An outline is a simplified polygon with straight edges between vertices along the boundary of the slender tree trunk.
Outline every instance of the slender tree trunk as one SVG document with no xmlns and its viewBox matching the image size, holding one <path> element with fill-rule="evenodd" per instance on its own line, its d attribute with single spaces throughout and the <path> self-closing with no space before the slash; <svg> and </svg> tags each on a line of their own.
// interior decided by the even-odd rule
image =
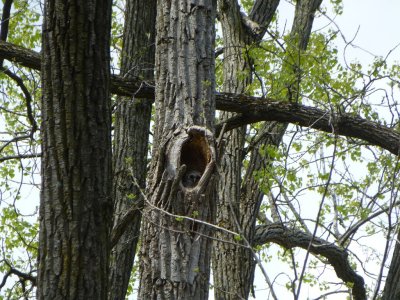
<svg viewBox="0 0 400 300">
<path fill-rule="evenodd" d="M 383 300 L 400 299 L 400 283 L 399 285 L 400 279 L 400 248 L 399 244 L 400 238 L 400 233 L 399 233 L 395 242 L 396 243 L 388 274 L 386 280 L 382 298 Z"/>
<path fill-rule="evenodd" d="M 40 208 L 39 261 L 38 272 L 38 299 L 106 299 L 108 280 L 109 236 L 112 214 L 111 191 L 111 158 L 109 78 L 109 41 L 111 21 L 111 1 L 65 1 L 47 0 L 45 4 L 43 32 L 42 63 L 43 96 L 42 107 L 42 188 Z"/>
<path fill-rule="evenodd" d="M 130 217 L 130 221 L 112 251 L 110 274 L 110 290 L 109 299 L 124 299 L 126 294 L 138 244 L 141 220 L 141 211 L 143 204 L 143 198 L 139 189 L 135 182 L 135 179 L 143 191 L 145 187 L 147 161 L 148 141 L 152 104 L 148 99 L 128 98 L 118 98 L 115 117 L 114 144 L 114 184 L 113 188 L 114 204 L 114 227 L 119 226 L 127 212 L 134 207 L 138 209 Z M 122 54 L 121 72 L 124 77 L 139 77 L 146 81 L 152 82 L 154 78 L 155 30 L 156 0 L 128 0 L 126 5 L 124 35 Z"/>
<path fill-rule="evenodd" d="M 244 93 L 246 87 L 251 81 L 250 63 L 248 57 L 246 57 L 247 35 L 242 25 L 242 16 L 237 1 L 221 1 L 217 3 L 224 40 L 223 77 L 223 91 L 240 94 Z M 219 201 L 217 209 L 217 225 L 235 232 L 240 232 L 238 227 L 240 215 L 240 194 L 242 162 L 246 132 L 246 126 L 232 130 L 223 135 L 227 142 L 220 163 L 220 176 L 218 184 Z M 244 248 L 239 243 L 232 235 L 217 231 L 213 249 L 213 271 L 215 295 L 215 299 L 242 299 L 249 293 L 247 289 L 248 275 L 249 268 L 243 266 L 249 262 Z M 220 120 L 226 120 L 235 115 L 234 113 L 222 112 Z"/>
<path fill-rule="evenodd" d="M 157 20 L 156 63 L 156 114 L 153 159 L 150 173 L 146 207 L 143 215 L 144 221 L 141 249 L 139 299 L 208 299 L 211 247 L 211 227 L 196 220 L 214 223 L 216 200 L 214 190 L 214 178 L 215 152 L 213 132 L 215 107 L 214 90 L 214 23 L 216 15 L 216 2 L 211 0 L 198 2 L 172 0 L 158 3 Z"/>
<path fill-rule="evenodd" d="M 250 291 L 254 266 L 252 253 L 247 247 L 247 241 L 251 241 L 251 237 L 254 230 L 255 222 L 262 196 L 253 178 L 253 172 L 247 172 L 246 178 L 242 181 L 242 163 L 244 155 L 244 145 L 246 133 L 246 126 L 227 132 L 224 137 L 227 141 L 221 161 L 219 188 L 219 204 L 217 210 L 217 224 L 232 231 L 239 233 L 244 239 L 240 242 L 232 236 L 223 232 L 217 232 L 213 255 L 213 260 L 215 299 L 246 299 Z M 261 32 L 254 33 L 250 27 L 245 26 L 246 20 L 241 12 L 236 0 L 225 1 L 221 0 L 219 4 L 219 13 L 224 39 L 224 83 L 223 88 L 224 92 L 244 94 L 246 86 L 251 82 L 251 58 L 247 56 L 246 52 L 249 45 L 259 41 L 262 37 Z M 250 15 L 253 22 L 267 27 L 280 1 L 256 1 L 253 11 Z M 260 159 L 256 155 L 249 166 L 252 170 L 260 167 Z M 229 113 L 221 113 L 221 119 L 226 120 L 235 114 Z"/>
<path fill-rule="evenodd" d="M 219 204 L 217 212 L 217 224 L 239 233 L 242 237 L 241 243 L 222 232 L 217 234 L 217 238 L 223 241 L 215 243 L 213 261 L 215 292 L 215 299 L 247 299 L 253 282 L 253 276 L 255 264 L 251 250 L 245 247 L 253 245 L 254 231 L 257 217 L 263 196 L 254 177 L 254 173 L 272 162 L 262 157 L 259 152 L 260 148 L 266 145 L 278 146 L 286 129 L 287 125 L 273 122 L 266 122 L 262 127 L 256 139 L 257 143 L 251 145 L 249 166 L 242 179 L 242 167 L 241 160 L 244 156 L 243 144 L 245 132 L 244 127 L 228 134 L 225 154 L 221 162 L 221 175 L 219 189 Z M 248 46 L 261 40 L 280 1 L 256 1 L 250 14 L 246 17 L 241 14 L 236 0 L 222 0 L 218 3 L 224 38 L 224 91 L 236 93 L 243 91 L 250 80 L 250 68 L 251 60 L 245 57 L 245 50 Z M 299 52 L 305 50 L 310 36 L 314 14 L 322 0 L 299 0 L 297 2 L 294 22 L 291 33 L 291 43 L 287 50 Z M 292 59 L 282 68 L 282 72 L 291 72 L 293 80 L 286 84 L 288 91 L 288 100 L 293 101 L 298 99 L 298 85 L 301 78 L 299 63 L 297 59 Z M 231 244 L 223 243 L 227 240 L 231 240 Z"/>
</svg>

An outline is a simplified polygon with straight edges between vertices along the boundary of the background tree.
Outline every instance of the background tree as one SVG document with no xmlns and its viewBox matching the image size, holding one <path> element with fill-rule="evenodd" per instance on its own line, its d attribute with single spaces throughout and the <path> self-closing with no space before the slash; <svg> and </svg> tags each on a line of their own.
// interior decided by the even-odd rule
<svg viewBox="0 0 400 300">
<path fill-rule="evenodd" d="M 111 118 L 109 84 L 111 9 L 111 1 L 98 2 L 94 1 L 77 2 L 49 0 L 45 2 L 44 14 L 42 54 L 42 136 L 42 191 L 40 209 L 39 258 L 37 286 L 37 299 L 107 299 L 110 230 L 112 217 L 111 184 Z"/>
<path fill-rule="evenodd" d="M 264 123 L 258 130 L 258 134 L 254 135 L 251 144 L 245 150 L 246 132 L 245 127 L 233 130 L 226 134 L 227 144 L 225 155 L 222 161 L 222 169 L 220 183 L 220 204 L 218 211 L 218 224 L 223 224 L 227 228 L 240 233 L 243 240 L 242 245 L 236 245 L 223 242 L 230 237 L 223 233 L 219 234 L 224 241 L 216 244 L 216 252 L 214 273 L 217 299 L 230 298 L 247 298 L 252 284 L 252 274 L 255 264 L 253 251 L 247 248 L 255 246 L 253 242 L 256 222 L 263 196 L 255 176 L 259 171 L 272 164 L 274 157 L 260 155 L 261 148 L 278 146 L 288 125 L 276 123 Z M 243 93 L 250 84 L 252 74 L 255 70 L 253 65 L 254 61 L 251 56 L 252 48 L 257 48 L 265 33 L 280 1 L 271 2 L 255 1 L 248 17 L 240 11 L 239 4 L 235 1 L 221 1 L 219 9 L 224 37 L 224 91 L 235 93 Z M 284 58 L 279 76 L 281 82 L 270 88 L 269 93 L 263 95 L 274 98 L 283 96 L 288 101 L 301 101 L 301 95 L 299 90 L 303 69 L 301 56 L 306 49 L 311 32 L 314 16 L 322 1 L 297 1 L 292 29 L 286 43 Z M 278 224 L 283 223 L 278 213 L 272 213 L 272 219 Z M 244 172 L 242 158 L 250 156 L 248 166 Z M 228 120 L 233 114 L 222 114 L 222 120 Z M 272 198 L 271 206 L 276 206 Z"/>
<path fill-rule="evenodd" d="M 0 284 L 0 289 L 5 297 L 27 297 L 35 295 L 36 275 L 37 240 L 38 230 L 37 223 L 31 221 L 33 214 L 35 221 L 37 218 L 37 207 L 33 206 L 27 209 L 16 205 L 22 198 L 21 188 L 26 185 L 34 186 L 31 190 L 36 190 L 35 185 L 40 185 L 36 179 L 39 169 L 37 162 L 40 152 L 38 142 L 39 113 L 38 104 L 40 97 L 40 79 L 38 71 L 10 64 L 1 57 L 0 62 L 1 68 L 0 77 L 2 97 L 0 119 L 1 136 L 0 157 L 0 199 L 1 213 L 0 238 L 2 247 L 0 263 L 0 270 L 4 275 Z M 12 13 L 12 8 L 16 11 L 25 11 L 24 5 L 18 1 L 4 1 L 2 9 L 0 33 L 0 40 L 14 42 L 29 48 L 40 45 L 40 27 L 28 26 L 22 30 L 20 25 L 24 19 L 32 25 L 36 23 L 40 15 L 35 9 L 30 10 L 23 14 Z M 20 35 L 23 30 L 28 37 L 38 36 L 39 38 L 21 39 Z M 18 173 L 22 174 L 17 185 L 12 184 Z M 15 284 L 8 288 L 6 284 L 11 280 L 15 279 Z M 21 255 L 13 255 L 16 251 Z M 40 69 L 40 62 L 36 67 Z M 37 194 L 37 204 L 39 199 Z"/>
<path fill-rule="evenodd" d="M 110 275 L 110 292 L 109 299 L 124 299 L 126 295 L 134 261 L 140 233 L 141 215 L 141 210 L 143 206 L 143 200 L 140 189 L 145 189 L 148 147 L 152 102 L 147 99 L 142 99 L 134 97 L 121 97 L 116 100 L 113 162 L 114 160 L 113 177 L 114 183 L 113 187 L 114 205 L 114 228 L 112 238 L 112 245 L 119 241 L 113 248 L 112 253 Z M 153 82 L 154 76 L 155 23 L 156 5 L 156 0 L 144 1 L 126 1 L 125 19 L 121 60 L 121 75 L 127 78 L 140 78 L 145 81 Z M 133 181 L 137 180 L 138 186 Z"/>
<path fill-rule="evenodd" d="M 217 210 L 217 224 L 232 231 L 240 233 L 240 238 L 243 242 L 238 244 L 238 238 L 224 232 L 219 232 L 215 235 L 220 241 L 215 241 L 213 262 L 215 293 L 215 299 L 239 299 L 248 297 L 250 290 L 254 268 L 253 252 L 250 248 L 257 214 L 262 198 L 251 170 L 259 168 L 261 162 L 258 155 L 259 146 L 255 145 L 255 149 L 248 172 L 242 179 L 243 169 L 243 160 L 246 156 L 245 146 L 247 130 L 247 125 L 226 132 L 224 137 L 227 141 L 221 161 L 221 169 L 219 183 L 219 202 Z M 273 16 L 280 1 L 256 1 L 250 15 L 246 16 L 241 10 L 239 3 L 235 1 L 218 1 L 219 16 L 223 35 L 223 82 L 222 91 L 227 92 L 241 94 L 248 92 L 247 88 L 252 80 L 253 61 L 249 52 L 252 47 L 259 43 Z M 229 112 L 222 112 L 219 119 L 223 122 L 237 114 Z M 269 130 L 265 130 L 258 139 L 264 140 L 269 136 Z M 232 242 L 226 244 L 226 239 Z"/>
<path fill-rule="evenodd" d="M 396 244 L 389 270 L 384 290 L 382 299 L 392 299 L 399 298 L 400 296 L 400 288 L 398 284 L 399 280 L 400 273 L 399 268 L 400 263 L 399 262 L 400 256 L 399 251 L 400 251 L 399 247 L 399 243 L 396 243 Z M 397 237 L 397 240 L 399 240 L 399 237 Z"/>
</svg>

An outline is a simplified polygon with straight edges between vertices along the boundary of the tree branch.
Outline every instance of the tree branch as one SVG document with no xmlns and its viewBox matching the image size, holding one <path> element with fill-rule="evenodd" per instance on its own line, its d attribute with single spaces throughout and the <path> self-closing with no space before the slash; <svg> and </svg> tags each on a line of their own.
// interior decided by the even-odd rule
<svg viewBox="0 0 400 300">
<path fill-rule="evenodd" d="M 379 146 L 387 150 L 396 156 L 400 156 L 400 134 L 392 129 L 375 122 L 370 121 L 355 115 L 344 113 L 336 113 L 332 111 L 324 111 L 318 108 L 282 101 L 277 101 L 273 99 L 262 99 L 254 97 L 224 93 L 217 95 L 217 109 L 240 113 L 240 115 L 227 120 L 226 130 L 230 130 L 237 127 L 247 124 L 262 121 L 276 121 L 290 123 L 319 130 L 337 135 L 356 138 L 363 140 L 373 145 Z M 222 124 L 219 124 L 218 130 Z"/>
<path fill-rule="evenodd" d="M 10 14 L 13 1 L 14 0 L 5 0 L 3 4 L 3 8 L 0 28 L 0 40 L 2 41 L 6 41 L 8 35 L 9 27 Z M 0 59 L 0 66 L 4 65 L 3 64 L 3 59 Z"/>
<path fill-rule="evenodd" d="M 38 126 L 33 114 L 32 105 L 33 100 L 30 93 L 24 83 L 22 79 L 17 75 L 9 70 L 4 68 L 5 67 L 0 67 L 0 71 L 2 71 L 13 80 L 16 82 L 16 83 L 20 88 L 24 95 L 26 103 L 27 113 L 27 117 L 31 126 L 31 136 L 38 128 Z"/>
<path fill-rule="evenodd" d="M 9 262 L 5 261 L 5 262 L 9 268 L 9 269 L 4 276 L 0 284 L 0 290 L 4 287 L 6 283 L 9 276 L 14 275 L 18 276 L 22 284 L 23 281 L 30 281 L 34 287 L 35 286 L 36 286 L 37 281 L 37 277 L 27 273 L 22 272 L 18 270 L 11 266 L 11 265 Z"/>
<path fill-rule="evenodd" d="M 111 233 L 111 249 L 115 247 L 121 237 L 126 230 L 129 225 L 132 224 L 132 221 L 135 215 L 138 211 L 139 207 L 134 205 L 128 209 L 124 215 L 121 219 L 119 223 L 114 226 Z"/>
<path fill-rule="evenodd" d="M 12 62 L 18 63 L 25 67 L 31 68 L 36 70 L 40 70 L 41 66 L 40 58 L 40 54 L 34 51 L 4 41 L 0 41 L 0 58 L 8 60 Z"/>
<path fill-rule="evenodd" d="M 333 244 L 304 232 L 296 229 L 291 229 L 279 224 L 275 223 L 273 224 L 263 225 L 257 226 L 253 246 L 260 245 L 270 242 L 275 243 L 285 248 L 290 249 L 295 247 L 299 247 L 311 251 L 309 252 L 315 255 L 320 255 L 326 258 L 333 267 L 336 273 L 336 275 L 346 283 L 352 283 L 352 290 L 354 299 L 366 299 L 366 291 L 364 285 L 364 279 L 353 270 L 348 261 L 348 253 L 345 249 L 340 248 Z"/>
<path fill-rule="evenodd" d="M 247 124 L 260 121 L 275 121 L 291 123 L 335 134 L 361 139 L 373 145 L 379 146 L 387 150 L 396 156 L 400 156 L 400 134 L 393 130 L 380 124 L 349 114 L 326 111 L 313 107 L 271 99 L 264 99 L 255 97 L 225 93 L 216 93 L 216 106 L 218 110 L 230 111 L 241 114 L 227 121 L 226 131 Z M 130 79 L 115 75 L 111 75 L 111 92 L 118 95 L 152 99 L 154 96 L 154 88 L 150 83 L 142 82 L 138 79 Z M 6 42 L 0 41 L 0 57 L 15 62 L 20 63 L 21 65 L 39 70 L 40 68 L 40 55 L 36 52 Z M 217 129 L 221 129 L 221 123 Z"/>
<path fill-rule="evenodd" d="M 347 230 L 340 238 L 338 242 L 343 248 L 348 239 L 362 226 L 378 216 L 384 213 L 387 213 L 391 208 L 396 207 L 400 205 L 400 201 L 397 201 L 392 205 L 384 208 L 370 215 L 366 218 L 361 219 L 347 229 Z"/>
<path fill-rule="evenodd" d="M 0 162 L 5 162 L 3 161 L 18 159 L 18 160 L 23 159 L 32 158 L 41 157 L 41 153 L 33 153 L 29 154 L 24 154 L 16 155 L 6 156 L 0 157 Z"/>
<path fill-rule="evenodd" d="M 154 86 L 146 83 L 137 78 L 125 78 L 121 76 L 115 75 L 111 75 L 111 93 L 116 94 L 120 96 L 136 96 L 142 98 L 146 98 L 150 99 L 154 98 Z M 23 47 L 6 42 L 0 40 L 0 59 L 6 59 L 12 62 L 17 63 L 25 67 L 34 69 L 40 71 L 41 67 L 41 58 L 40 53 L 27 49 Z"/>
</svg>

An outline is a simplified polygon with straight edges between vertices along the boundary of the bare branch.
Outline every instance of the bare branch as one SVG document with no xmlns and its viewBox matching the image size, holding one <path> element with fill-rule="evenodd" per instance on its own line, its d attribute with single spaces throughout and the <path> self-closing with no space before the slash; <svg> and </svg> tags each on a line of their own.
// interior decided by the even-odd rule
<svg viewBox="0 0 400 300">
<path fill-rule="evenodd" d="M 135 205 L 128 209 L 121 219 L 119 223 L 114 226 L 111 233 L 111 248 L 114 248 L 117 243 L 126 230 L 129 225 L 132 224 L 132 221 L 135 215 L 138 211 L 141 208 Z"/>
<path fill-rule="evenodd" d="M 345 246 L 345 244 L 350 237 L 361 227 L 365 224 L 369 222 L 376 217 L 384 213 L 386 213 L 391 209 L 396 206 L 400 206 L 400 201 L 396 201 L 392 206 L 385 207 L 372 214 L 366 218 L 365 219 L 361 219 L 354 224 L 340 237 L 339 242 L 340 246 Z"/>
<path fill-rule="evenodd" d="M 31 137 L 31 135 L 20 135 L 22 136 L 17 136 L 11 139 L 12 140 L 4 141 L 4 143 L 0 148 L 0 153 L 9 145 L 12 143 L 27 139 Z"/>
<path fill-rule="evenodd" d="M 12 62 L 18 63 L 25 67 L 31 68 L 36 70 L 40 70 L 41 66 L 40 58 L 40 54 L 34 51 L 4 41 L 0 41 L 0 59 L 4 59 L 8 60 Z"/>
<path fill-rule="evenodd" d="M 10 270 L 6 272 L 3 278 L 1 283 L 0 284 L 0 290 L 4 287 L 6 283 L 8 278 L 11 274 L 11 270 Z"/>
<path fill-rule="evenodd" d="M 16 160 L 31 158 L 41 157 L 41 153 L 33 153 L 29 154 L 24 154 L 8 156 L 0 157 L 0 162 L 5 162 L 3 161 L 18 159 Z"/>
</svg>

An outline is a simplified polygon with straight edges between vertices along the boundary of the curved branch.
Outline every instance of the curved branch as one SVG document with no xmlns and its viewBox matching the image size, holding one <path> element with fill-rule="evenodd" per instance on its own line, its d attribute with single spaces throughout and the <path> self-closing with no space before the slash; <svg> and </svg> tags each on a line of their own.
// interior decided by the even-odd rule
<svg viewBox="0 0 400 300">
<path fill-rule="evenodd" d="M 255 97 L 225 93 L 216 93 L 216 109 L 221 110 L 235 112 L 242 114 L 227 121 L 226 131 L 247 124 L 260 121 L 275 121 L 291 123 L 335 134 L 361 139 L 373 145 L 379 146 L 387 150 L 398 157 L 400 153 L 400 134 L 393 130 L 380 124 L 353 115 L 337 113 L 322 110 L 317 108 L 284 101 L 278 101 L 275 99 L 264 99 Z M 150 83 L 142 82 L 138 79 L 128 79 L 114 74 L 111 78 L 111 89 L 112 93 L 123 96 L 133 96 L 150 99 L 154 99 L 154 88 Z M 40 55 L 36 52 L 5 42 L 0 41 L 0 58 L 4 58 L 19 63 L 24 66 L 40 70 Z M 216 128 L 221 129 L 222 124 Z"/>
<path fill-rule="evenodd" d="M 326 258 L 333 267 L 336 273 L 336 275 L 346 283 L 352 283 L 352 290 L 354 299 L 366 299 L 366 291 L 364 285 L 364 279 L 352 269 L 348 261 L 348 252 L 345 250 L 317 237 L 312 237 L 312 235 L 296 229 L 291 229 L 276 223 L 272 224 L 257 226 L 253 246 L 264 244 L 268 242 L 272 242 L 288 249 L 298 247 L 308 250 L 315 255 L 320 255 Z"/>
<path fill-rule="evenodd" d="M 17 136 L 9 140 L 4 142 L 1 146 L 0 149 L 0 153 L 9 145 L 12 143 L 27 139 L 31 137 L 31 135 L 20 135 L 22 136 Z"/>
</svg>

